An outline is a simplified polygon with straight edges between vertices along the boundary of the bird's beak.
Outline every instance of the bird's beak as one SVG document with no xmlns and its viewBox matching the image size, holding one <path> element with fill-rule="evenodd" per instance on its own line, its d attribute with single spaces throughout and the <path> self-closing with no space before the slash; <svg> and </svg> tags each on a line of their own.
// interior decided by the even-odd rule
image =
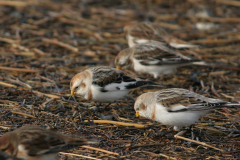
<svg viewBox="0 0 240 160">
<path fill-rule="evenodd" d="M 116 68 L 120 70 L 122 68 L 120 66 L 116 66 Z"/>
<path fill-rule="evenodd" d="M 136 117 L 139 117 L 139 112 L 136 112 Z"/>
<path fill-rule="evenodd" d="M 71 95 L 73 98 L 76 94 L 76 92 L 75 91 L 71 91 Z"/>
</svg>

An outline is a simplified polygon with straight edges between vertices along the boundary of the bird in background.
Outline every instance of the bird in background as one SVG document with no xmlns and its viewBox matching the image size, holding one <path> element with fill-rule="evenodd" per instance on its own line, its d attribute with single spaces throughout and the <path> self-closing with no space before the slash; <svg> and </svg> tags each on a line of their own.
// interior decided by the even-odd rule
<svg viewBox="0 0 240 160">
<path fill-rule="evenodd" d="M 162 74 L 171 74 L 175 72 L 178 67 L 186 66 L 191 65 L 207 65 L 207 63 L 203 61 L 195 60 L 183 55 L 182 54 L 171 49 L 158 42 L 147 42 L 142 44 L 137 44 L 130 48 L 127 48 L 119 52 L 115 59 L 115 64 L 117 69 L 126 69 L 131 68 L 137 72 L 145 73 L 153 75 L 155 79 L 156 78 Z"/>
<path fill-rule="evenodd" d="M 66 151 L 73 148 L 83 145 L 90 144 L 94 144 L 99 142 L 97 140 L 82 138 L 73 138 L 69 136 L 65 135 L 37 126 L 25 126 L 14 130 L 15 131 L 5 133 L 1 138 L 0 136 L 0 151 L 4 152 L 8 155 L 13 157 L 22 159 L 27 160 L 54 160 L 58 153 L 59 152 Z"/>
<path fill-rule="evenodd" d="M 208 113 L 212 110 L 221 108 L 226 107 L 236 106 L 240 106 L 240 102 L 233 103 L 224 101 L 219 99 L 209 98 L 188 90 L 180 88 L 172 88 L 170 89 L 164 89 L 159 91 L 153 92 L 148 92 L 141 95 L 136 99 L 134 106 L 136 113 L 136 117 L 141 116 L 161 123 L 164 125 L 174 126 L 174 130 L 179 131 L 182 127 L 186 126 L 190 126 L 190 125 L 195 123 L 198 119 Z"/>
<path fill-rule="evenodd" d="M 70 83 L 71 96 L 73 96 L 77 95 L 82 97 L 90 101 L 103 102 L 113 102 L 121 98 L 129 93 L 131 89 L 132 89 L 144 86 L 154 86 L 163 87 L 162 85 L 154 83 L 155 82 L 142 80 L 134 77 L 121 70 L 114 68 L 106 66 L 96 66 L 98 67 L 93 67 L 89 68 L 84 71 L 77 74 L 73 77 Z"/>
<path fill-rule="evenodd" d="M 19 158 L 13 157 L 1 151 L 0 152 L 0 160 L 23 160 L 25 159 L 21 159 Z"/>
<path fill-rule="evenodd" d="M 156 41 L 163 44 L 164 45 L 168 45 L 172 47 L 177 49 L 186 48 L 195 48 L 199 46 L 197 45 L 191 44 L 179 39 L 167 33 L 161 26 L 156 23 L 148 22 L 140 22 L 136 23 L 130 23 L 130 24 L 125 26 L 123 30 L 127 33 L 126 38 L 127 38 L 129 47 L 132 47 L 137 44 L 141 44 L 149 42 L 153 42 Z"/>
</svg>

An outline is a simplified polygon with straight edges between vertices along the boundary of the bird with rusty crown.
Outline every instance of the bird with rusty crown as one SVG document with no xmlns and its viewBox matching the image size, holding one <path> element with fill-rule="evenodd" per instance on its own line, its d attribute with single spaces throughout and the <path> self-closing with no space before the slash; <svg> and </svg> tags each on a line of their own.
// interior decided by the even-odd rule
<svg viewBox="0 0 240 160">
<path fill-rule="evenodd" d="M 165 89 L 158 91 L 145 93 L 139 96 L 136 100 L 134 106 L 135 111 L 137 117 L 141 116 L 161 123 L 164 125 L 174 126 L 174 130 L 178 131 L 185 126 L 189 126 L 197 121 L 201 117 L 208 113 L 212 110 L 221 108 L 226 107 L 236 106 L 240 106 L 240 102 L 233 103 L 224 101 L 219 99 L 209 98 L 188 90 L 180 88 L 173 88 L 169 89 Z"/>
<path fill-rule="evenodd" d="M 61 134 L 38 126 L 24 126 L 13 131 L 5 133 L 0 139 L 0 151 L 5 152 L 5 154 L 14 158 L 19 158 L 25 160 L 54 160 L 58 153 L 64 151 L 83 145 L 90 144 L 95 144 L 99 142 L 97 140 L 82 138 L 73 138 L 66 135 Z"/>
<path fill-rule="evenodd" d="M 115 59 L 115 64 L 117 69 L 127 69 L 132 68 L 134 71 L 153 75 L 155 79 L 156 78 L 162 74 L 171 74 L 175 72 L 178 67 L 193 65 L 204 65 L 202 66 L 210 65 L 206 63 L 206 62 L 194 59 L 192 59 L 186 56 L 182 55 L 182 54 L 171 49 L 158 42 L 148 42 L 141 44 L 137 44 L 130 48 L 127 48 L 119 52 Z"/>
<path fill-rule="evenodd" d="M 155 82 L 142 80 L 138 78 L 134 78 L 134 77 L 121 70 L 114 68 L 106 66 L 99 66 L 97 67 L 93 67 L 89 68 L 84 71 L 77 74 L 73 77 L 70 83 L 71 96 L 73 96 L 77 95 L 83 97 L 88 100 L 90 101 L 103 102 L 113 102 L 121 98 L 129 93 L 131 89 L 144 86 L 156 86 L 163 87 L 162 85 L 154 83 Z"/>
<path fill-rule="evenodd" d="M 127 38 L 129 47 L 133 47 L 134 45 L 147 43 L 150 42 L 158 42 L 163 44 L 177 49 L 184 48 L 195 48 L 199 46 L 197 45 L 191 44 L 175 37 L 166 32 L 161 26 L 156 23 L 148 22 L 139 22 L 137 23 L 131 23 L 125 26 L 124 29 L 127 35 L 126 38 Z"/>
</svg>

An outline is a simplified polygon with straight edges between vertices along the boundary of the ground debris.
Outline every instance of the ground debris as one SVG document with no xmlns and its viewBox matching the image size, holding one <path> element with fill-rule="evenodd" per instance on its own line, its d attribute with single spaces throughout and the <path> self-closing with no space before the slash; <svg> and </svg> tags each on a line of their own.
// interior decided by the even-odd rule
<svg viewBox="0 0 240 160">
<path fill-rule="evenodd" d="M 73 99 L 70 95 L 69 83 L 72 77 L 77 73 L 91 66 L 100 65 L 108 65 L 114 67 L 114 60 L 119 51 L 128 47 L 123 27 L 131 22 L 149 21 L 157 23 L 177 38 L 199 45 L 199 48 L 188 50 L 178 50 L 183 54 L 192 58 L 207 61 L 211 66 L 191 66 L 179 68 L 177 74 L 171 75 L 162 75 L 157 82 L 162 84 L 169 88 L 185 88 L 206 96 L 217 98 L 232 102 L 240 102 L 240 25 L 240 2 L 235 0 L 226 1 L 222 0 L 151 0 L 132 1 L 128 0 L 50 0 L 14 0 L 10 1 L 2 0 L 0 5 L 0 135 L 26 124 L 40 125 L 70 135 L 96 138 L 100 140 L 99 145 L 85 146 L 66 152 L 60 153 L 57 159 L 181 159 L 240 159 L 240 109 L 236 107 L 220 109 L 208 114 L 190 127 L 185 129 L 184 135 L 178 135 L 172 128 L 150 120 L 136 118 L 133 107 L 135 98 L 143 93 L 155 89 L 143 88 L 133 90 L 127 97 L 109 105 L 110 110 L 104 110 L 105 105 L 87 101 L 81 98 Z M 147 79 L 152 78 L 148 75 L 140 75 L 141 78 Z"/>
</svg>

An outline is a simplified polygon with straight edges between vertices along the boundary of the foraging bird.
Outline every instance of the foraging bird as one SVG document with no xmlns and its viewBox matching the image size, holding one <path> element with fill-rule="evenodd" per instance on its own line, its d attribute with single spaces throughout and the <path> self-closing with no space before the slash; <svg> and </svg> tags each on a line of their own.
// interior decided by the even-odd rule
<svg viewBox="0 0 240 160">
<path fill-rule="evenodd" d="M 59 152 L 68 150 L 81 145 L 99 143 L 95 140 L 88 140 L 84 138 L 73 138 L 66 135 L 61 134 L 38 126 L 25 126 L 15 130 L 12 132 L 8 132 L 1 137 L 0 138 L 0 151 L 4 151 L 5 153 L 9 155 L 17 158 L 21 158 L 25 160 L 54 160 L 58 153 Z"/>
<path fill-rule="evenodd" d="M 117 68 L 118 69 L 133 68 L 135 71 L 145 73 L 152 74 L 156 79 L 159 75 L 164 74 L 171 74 L 175 72 L 178 67 L 190 65 L 207 65 L 206 62 L 195 60 L 183 55 L 180 53 L 170 49 L 167 47 L 158 42 L 149 42 L 142 44 L 138 44 L 130 48 L 125 49 L 119 52 L 119 53 L 115 59 L 115 64 Z"/>
<path fill-rule="evenodd" d="M 23 160 L 25 159 L 21 159 L 14 157 L 12 157 L 1 151 L 0 152 L 0 160 Z"/>
<path fill-rule="evenodd" d="M 113 102 L 121 98 L 130 92 L 131 89 L 147 85 L 162 86 L 154 83 L 150 81 L 146 81 L 135 78 L 125 72 L 111 67 L 105 66 L 100 66 L 96 67 L 92 67 L 86 70 L 75 75 L 72 79 L 70 83 L 71 96 L 73 96 L 78 95 L 83 97 L 88 100 L 91 100 L 99 102 Z"/>
<path fill-rule="evenodd" d="M 141 44 L 149 42 L 157 41 L 165 45 L 168 45 L 174 48 L 178 48 L 176 49 L 183 48 L 194 48 L 198 47 L 198 45 L 194 45 L 178 39 L 177 38 L 173 36 L 168 34 L 161 26 L 155 23 L 147 22 L 138 22 L 140 23 L 136 23 L 128 25 L 124 27 L 124 31 L 127 32 L 127 38 L 129 47 L 132 47 L 137 44 Z"/>
<path fill-rule="evenodd" d="M 134 108 L 136 112 L 136 117 L 141 116 L 152 120 L 157 121 L 165 125 L 174 126 L 174 130 L 179 131 L 183 126 L 188 126 L 194 123 L 201 117 L 208 113 L 211 110 L 236 105 L 240 106 L 240 103 L 234 103 L 228 102 L 218 99 L 208 98 L 191 91 L 185 89 L 179 88 L 173 88 L 169 89 L 165 89 L 158 91 L 145 93 L 139 96 L 135 101 Z"/>
</svg>

